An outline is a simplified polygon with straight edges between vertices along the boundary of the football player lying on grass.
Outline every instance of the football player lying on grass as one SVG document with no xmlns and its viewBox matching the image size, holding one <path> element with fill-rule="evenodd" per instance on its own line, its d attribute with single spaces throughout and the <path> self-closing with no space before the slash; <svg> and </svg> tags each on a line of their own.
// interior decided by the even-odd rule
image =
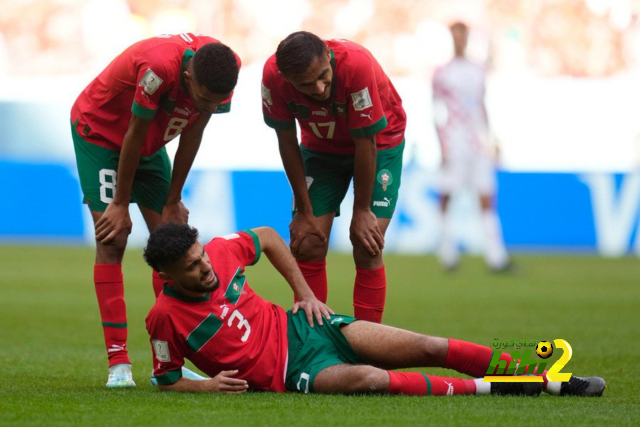
<svg viewBox="0 0 640 427">
<path fill-rule="evenodd" d="M 204 246 L 199 242 L 197 230 L 185 224 L 165 224 L 152 231 L 144 252 L 145 259 L 167 282 L 146 319 L 154 356 L 154 379 L 161 390 L 197 392 L 238 393 L 250 390 L 331 393 L 380 393 L 418 395 L 486 394 L 509 395 L 539 395 L 542 390 L 558 395 L 601 396 L 605 387 L 604 379 L 597 377 L 572 377 L 567 383 L 541 382 L 482 382 L 494 352 L 488 347 L 464 341 L 424 335 L 335 313 L 313 296 L 287 246 L 272 228 L 262 227 L 216 238 Z M 262 252 L 290 285 L 297 300 L 290 312 L 259 297 L 249 285 L 244 274 L 245 267 L 258 261 Z M 391 370 L 412 367 L 444 367 L 469 375 L 472 379 L 440 377 L 416 372 L 398 372 Z M 212 378 L 196 380 L 183 377 L 181 369 L 186 358 Z M 505 353 L 501 354 L 504 364 L 519 363 Z"/>
</svg>

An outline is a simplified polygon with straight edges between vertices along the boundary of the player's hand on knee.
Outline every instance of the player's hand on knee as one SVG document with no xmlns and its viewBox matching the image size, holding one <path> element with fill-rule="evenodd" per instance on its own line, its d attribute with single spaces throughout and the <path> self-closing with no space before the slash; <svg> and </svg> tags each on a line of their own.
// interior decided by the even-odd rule
<svg viewBox="0 0 640 427">
<path fill-rule="evenodd" d="M 323 243 L 327 243 L 327 238 L 325 234 L 322 230 L 316 218 L 311 214 L 303 214 L 298 212 L 293 218 L 289 226 L 291 243 L 290 241 L 290 248 L 293 255 L 297 258 L 300 254 L 300 245 L 303 240 L 311 235 L 316 236 Z"/>
<path fill-rule="evenodd" d="M 184 204 L 180 201 L 173 203 L 169 203 L 164 206 L 162 211 L 161 220 L 162 224 L 167 223 L 188 224 L 189 215 L 189 211 Z"/>
<path fill-rule="evenodd" d="M 112 243 L 117 236 L 124 231 L 127 235 L 131 233 L 132 224 L 129 213 L 128 205 L 119 205 L 121 204 L 110 203 L 107 207 L 105 211 L 95 225 L 95 236 L 97 241 L 102 244 L 107 244 Z"/>
<path fill-rule="evenodd" d="M 206 380 L 206 384 L 205 386 L 208 391 L 215 393 L 223 393 L 236 394 L 246 392 L 248 388 L 248 383 L 242 379 L 234 378 L 234 376 L 238 374 L 239 370 L 230 370 L 228 371 L 222 371 L 217 375 L 209 380 Z"/>
<path fill-rule="evenodd" d="M 331 314 L 335 314 L 335 312 L 325 304 L 319 300 L 315 297 L 307 297 L 302 299 L 294 304 L 292 311 L 295 315 L 300 308 L 305 312 L 308 322 L 311 327 L 314 327 L 314 317 L 319 325 L 323 325 L 323 319 L 329 319 Z"/>
<path fill-rule="evenodd" d="M 358 211 L 354 210 L 354 212 L 350 228 L 350 240 L 354 246 L 361 245 L 367 253 L 374 257 L 384 249 L 384 236 L 381 231 L 376 217 L 370 210 L 364 211 Z"/>
</svg>

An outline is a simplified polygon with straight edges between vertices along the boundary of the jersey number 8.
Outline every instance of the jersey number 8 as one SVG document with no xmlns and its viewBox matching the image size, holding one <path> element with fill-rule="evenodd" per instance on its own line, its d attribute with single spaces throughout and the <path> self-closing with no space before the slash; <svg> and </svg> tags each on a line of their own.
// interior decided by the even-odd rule
<svg viewBox="0 0 640 427">
<path fill-rule="evenodd" d="M 183 119 L 178 117 L 173 117 L 169 122 L 166 129 L 163 137 L 164 141 L 170 141 L 180 134 L 189 122 L 187 119 Z"/>
<path fill-rule="evenodd" d="M 99 173 L 100 191 L 100 201 L 107 204 L 112 202 L 116 186 L 116 180 L 117 174 L 115 170 L 101 169 Z"/>
</svg>

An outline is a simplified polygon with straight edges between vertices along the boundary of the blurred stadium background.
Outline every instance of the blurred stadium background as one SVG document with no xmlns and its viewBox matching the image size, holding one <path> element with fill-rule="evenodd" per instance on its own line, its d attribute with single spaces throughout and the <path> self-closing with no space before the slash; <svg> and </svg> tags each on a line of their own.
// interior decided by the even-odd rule
<svg viewBox="0 0 640 427">
<path fill-rule="evenodd" d="M 199 32 L 219 38 L 239 54 L 244 62 L 231 114 L 213 118 L 185 190 L 185 203 L 191 211 L 191 220 L 205 237 L 257 225 L 271 225 L 286 237 L 291 191 L 283 174 L 273 131 L 262 123 L 259 94 L 262 65 L 289 32 L 305 28 L 325 38 L 342 37 L 361 43 L 374 53 L 394 82 L 406 106 L 408 121 L 403 184 L 397 214 L 387 235 L 387 250 L 420 254 L 433 251 L 438 240 L 437 176 L 440 154 L 432 122 L 430 78 L 435 68 L 449 59 L 453 50 L 447 25 L 457 19 L 471 25 L 469 55 L 490 67 L 487 101 L 493 127 L 502 147 L 499 201 L 506 243 L 511 250 L 555 252 L 577 251 L 611 256 L 640 255 L 640 119 L 640 0 L 406 0 L 399 2 L 376 0 L 99 0 L 2 0 L 0 20 L 0 243 L 10 244 L 26 242 L 92 244 L 92 223 L 81 200 L 69 128 L 69 108 L 80 91 L 113 57 L 134 41 L 164 33 Z M 462 194 L 454 200 L 461 244 L 474 254 L 482 245 L 477 206 L 470 196 Z M 334 226 L 332 249 L 350 251 L 348 208 Z M 147 234 L 142 219 L 134 208 L 132 243 L 143 244 Z"/>
</svg>

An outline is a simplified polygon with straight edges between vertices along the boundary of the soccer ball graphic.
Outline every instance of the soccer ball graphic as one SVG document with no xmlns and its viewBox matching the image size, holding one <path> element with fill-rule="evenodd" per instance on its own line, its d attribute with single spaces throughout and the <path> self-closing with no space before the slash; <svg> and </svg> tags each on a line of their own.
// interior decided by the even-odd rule
<svg viewBox="0 0 640 427">
<path fill-rule="evenodd" d="M 541 341 L 537 344 L 536 349 L 536 353 L 540 358 L 545 359 L 549 358 L 552 354 L 553 352 L 553 348 L 551 343 L 547 341 Z"/>
</svg>

